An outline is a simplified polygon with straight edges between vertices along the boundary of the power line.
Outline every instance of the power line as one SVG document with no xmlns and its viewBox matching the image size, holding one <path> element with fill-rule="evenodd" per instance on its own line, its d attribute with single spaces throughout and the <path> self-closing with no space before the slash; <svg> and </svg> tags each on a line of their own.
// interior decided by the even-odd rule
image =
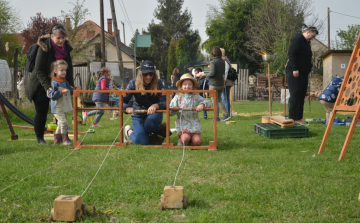
<svg viewBox="0 0 360 223">
<path fill-rule="evenodd" d="M 360 17 L 353 16 L 345 14 L 332 11 L 329 12 L 331 12 L 342 15 L 346 16 L 360 19 Z"/>
<path fill-rule="evenodd" d="M 118 0 L 120 6 L 125 18 L 127 23 L 128 23 L 130 29 L 134 36 L 134 31 L 132 26 L 130 22 L 130 20 L 127 13 L 124 3 L 123 2 L 123 6 L 120 1 L 121 0 Z"/>
</svg>

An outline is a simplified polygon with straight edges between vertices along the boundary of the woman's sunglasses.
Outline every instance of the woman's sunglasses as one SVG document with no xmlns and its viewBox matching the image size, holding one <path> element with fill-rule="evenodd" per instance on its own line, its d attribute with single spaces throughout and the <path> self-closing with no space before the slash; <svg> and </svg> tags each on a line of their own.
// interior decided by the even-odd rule
<svg viewBox="0 0 360 223">
<path fill-rule="evenodd" d="M 143 73 L 143 76 L 146 77 L 148 76 L 153 77 L 154 75 L 154 73 Z"/>
<path fill-rule="evenodd" d="M 56 25 L 58 26 L 53 27 L 52 32 L 53 32 L 60 29 L 64 31 L 65 31 L 65 27 L 61 25 Z"/>
</svg>

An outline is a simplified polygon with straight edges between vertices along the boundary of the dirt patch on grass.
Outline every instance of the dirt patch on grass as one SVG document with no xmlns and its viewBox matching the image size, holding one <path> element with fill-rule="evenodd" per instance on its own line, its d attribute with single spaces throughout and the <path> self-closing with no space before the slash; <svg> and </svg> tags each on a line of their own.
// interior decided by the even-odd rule
<svg viewBox="0 0 360 223">
<path fill-rule="evenodd" d="M 236 115 L 246 117 L 257 116 L 269 116 L 269 111 L 266 111 L 262 112 L 258 112 L 244 113 L 240 113 Z M 284 113 L 281 111 L 274 111 L 276 112 L 272 112 L 273 117 L 275 115 L 281 115 Z"/>
</svg>

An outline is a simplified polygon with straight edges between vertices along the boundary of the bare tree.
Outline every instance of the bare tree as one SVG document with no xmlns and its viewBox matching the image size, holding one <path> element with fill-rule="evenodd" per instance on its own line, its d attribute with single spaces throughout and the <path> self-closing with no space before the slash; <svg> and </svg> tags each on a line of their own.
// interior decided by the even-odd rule
<svg viewBox="0 0 360 223">
<path fill-rule="evenodd" d="M 287 52 L 292 38 L 306 27 L 315 26 L 320 30 L 322 29 L 322 21 L 319 21 L 316 15 L 314 15 L 314 9 L 312 6 L 312 0 L 264 0 L 258 9 L 255 9 L 253 16 L 249 19 L 246 31 L 246 35 L 248 38 L 247 47 L 249 51 L 244 52 L 249 59 L 261 63 L 260 51 L 263 50 L 270 54 L 276 54 L 276 60 L 271 65 L 271 70 L 274 72 L 284 72 L 284 68 L 287 60 Z"/>
<path fill-rule="evenodd" d="M 93 33 L 86 24 L 82 24 L 86 21 L 86 16 L 90 15 L 89 10 L 85 6 L 85 0 L 76 0 L 76 3 L 70 2 L 68 3 L 72 5 L 72 9 L 66 12 L 62 10 L 61 13 L 62 13 L 61 17 L 64 19 L 67 32 L 67 37 L 71 42 L 73 46 L 72 57 L 74 62 L 79 61 L 85 62 L 89 60 L 88 56 L 92 48 L 90 47 L 89 38 L 92 33 Z"/>
</svg>

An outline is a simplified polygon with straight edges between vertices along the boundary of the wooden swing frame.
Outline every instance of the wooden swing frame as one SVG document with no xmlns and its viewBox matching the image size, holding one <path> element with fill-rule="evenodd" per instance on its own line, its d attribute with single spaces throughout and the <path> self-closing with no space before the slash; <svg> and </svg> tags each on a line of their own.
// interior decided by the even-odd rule
<svg viewBox="0 0 360 223">
<path fill-rule="evenodd" d="M 170 111 L 175 111 L 180 109 L 169 108 L 170 100 L 170 96 L 176 93 L 209 93 L 209 97 L 213 97 L 215 102 L 213 108 L 204 108 L 205 111 L 214 111 L 214 140 L 209 142 L 209 145 L 193 146 L 185 146 L 186 149 L 206 149 L 210 151 L 217 151 L 217 124 L 215 115 L 217 110 L 217 96 L 215 90 L 189 90 L 185 91 L 175 90 L 147 90 L 146 93 L 161 93 L 166 96 L 166 102 L 167 106 L 166 110 L 156 110 L 156 113 L 166 113 L 166 141 L 161 145 L 137 145 L 135 146 L 150 147 L 158 147 L 171 149 L 178 148 L 183 148 L 183 146 L 174 146 L 174 144 L 170 142 L 170 134 L 169 136 L 170 128 Z M 120 132 L 118 142 L 115 143 L 115 147 L 129 146 L 123 142 L 123 121 L 124 113 L 127 113 L 123 109 L 123 98 L 125 94 L 132 93 L 144 93 L 144 91 L 134 90 L 74 90 L 73 94 L 74 130 L 74 147 L 79 149 L 85 147 L 108 147 L 111 145 L 85 145 L 80 141 L 78 139 L 78 130 L 77 115 L 78 111 L 85 111 L 94 110 L 94 108 L 84 108 L 78 107 L 77 103 L 78 97 L 80 97 L 81 93 L 111 93 L 119 97 L 119 107 L 96 108 L 96 110 L 115 110 L 119 111 L 119 128 Z M 148 112 L 145 109 L 144 112 Z"/>
<path fill-rule="evenodd" d="M 338 160 L 341 161 L 344 159 L 345 155 L 353 134 L 358 120 L 360 115 L 360 65 L 360 32 L 359 34 L 353 50 L 342 84 L 336 101 L 327 127 L 321 144 L 319 149 L 318 154 L 322 154 L 326 144 L 334 120 L 336 116 L 337 111 L 346 111 L 355 112 L 353 119 L 351 124 L 341 152 Z M 348 105 L 348 100 L 351 100 L 350 105 Z M 350 90 L 348 94 L 344 90 Z M 354 93 L 354 97 L 350 96 Z"/>
</svg>

